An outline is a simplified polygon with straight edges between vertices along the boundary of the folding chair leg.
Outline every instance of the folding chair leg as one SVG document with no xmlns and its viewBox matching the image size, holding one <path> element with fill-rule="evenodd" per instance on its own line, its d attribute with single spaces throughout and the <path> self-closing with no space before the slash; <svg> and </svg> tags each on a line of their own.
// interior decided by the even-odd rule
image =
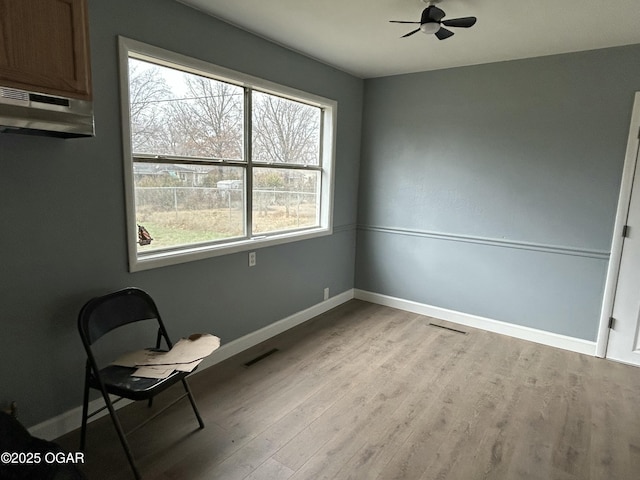
<svg viewBox="0 0 640 480">
<path fill-rule="evenodd" d="M 110 414 L 113 423 L 121 442 L 128 460 L 135 476 L 136 480 L 140 480 L 141 476 L 138 470 L 135 462 L 125 434 L 120 423 L 108 394 L 103 391 L 103 397 Z"/>
<path fill-rule="evenodd" d="M 187 381 L 183 377 L 182 382 L 184 387 L 196 417 L 199 424 L 199 428 L 202 429 L 205 427 L 204 423 L 199 412 Z"/>
<path fill-rule="evenodd" d="M 84 391 L 83 401 L 82 422 L 81 428 L 80 451 L 84 451 L 86 443 L 86 434 L 88 414 L 89 392 L 89 387 L 88 383 L 87 378 L 85 378 Z"/>
</svg>

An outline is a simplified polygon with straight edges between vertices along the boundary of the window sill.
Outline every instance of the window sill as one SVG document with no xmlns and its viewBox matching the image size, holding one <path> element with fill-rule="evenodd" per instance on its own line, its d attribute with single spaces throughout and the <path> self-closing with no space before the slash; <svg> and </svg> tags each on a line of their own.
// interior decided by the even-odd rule
<svg viewBox="0 0 640 480">
<path fill-rule="evenodd" d="M 331 235 L 333 230 L 329 227 L 320 227 L 300 232 L 300 231 L 250 239 L 245 239 L 234 242 L 230 242 L 223 244 L 210 244 L 188 247 L 172 250 L 167 250 L 138 254 L 136 250 L 130 252 L 129 271 L 134 272 L 174 265 L 225 255 L 289 243 L 301 241 L 324 236 Z"/>
</svg>

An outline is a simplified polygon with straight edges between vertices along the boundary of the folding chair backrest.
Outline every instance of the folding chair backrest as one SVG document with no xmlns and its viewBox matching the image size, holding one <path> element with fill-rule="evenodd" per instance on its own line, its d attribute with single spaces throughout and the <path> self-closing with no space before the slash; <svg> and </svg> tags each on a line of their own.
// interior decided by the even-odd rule
<svg viewBox="0 0 640 480">
<path fill-rule="evenodd" d="M 166 338 L 166 333 L 154 300 L 145 292 L 139 288 L 130 287 L 101 297 L 95 298 L 86 303 L 80 312 L 78 325 L 82 339 L 90 345 L 107 333 L 123 325 L 145 320 L 156 319 L 163 334 Z"/>
</svg>

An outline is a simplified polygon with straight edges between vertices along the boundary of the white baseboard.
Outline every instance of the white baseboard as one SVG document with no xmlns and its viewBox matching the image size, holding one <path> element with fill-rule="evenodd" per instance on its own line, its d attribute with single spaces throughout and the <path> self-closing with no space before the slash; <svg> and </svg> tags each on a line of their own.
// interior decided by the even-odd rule
<svg viewBox="0 0 640 480">
<path fill-rule="evenodd" d="M 307 321 L 354 298 L 354 290 L 351 289 L 304 310 L 223 345 L 200 364 L 199 371 L 221 362 L 241 352 Z M 53 440 L 74 430 L 81 427 L 82 407 L 78 406 L 64 413 L 33 426 L 28 429 L 33 436 L 48 440 Z M 89 407 L 90 412 L 102 407 L 105 403 L 99 398 L 90 402 Z M 123 400 L 115 405 L 116 409 L 121 408 L 132 401 Z M 90 419 L 91 422 L 109 413 L 105 410 Z"/>
<path fill-rule="evenodd" d="M 355 289 L 354 298 L 366 301 L 448 321 L 458 324 L 493 332 L 562 349 L 584 354 L 595 356 L 596 352 L 596 343 L 594 342 L 527 327 L 468 314 L 420 303 L 361 290 Z"/>
</svg>

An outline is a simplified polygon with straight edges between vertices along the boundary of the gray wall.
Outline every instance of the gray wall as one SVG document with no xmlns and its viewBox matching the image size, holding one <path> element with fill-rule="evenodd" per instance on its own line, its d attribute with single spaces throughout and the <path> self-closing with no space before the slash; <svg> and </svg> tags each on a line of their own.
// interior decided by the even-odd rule
<svg viewBox="0 0 640 480">
<path fill-rule="evenodd" d="M 354 282 L 354 253 L 363 81 L 274 45 L 170 0 L 89 0 L 96 131 L 96 138 L 66 140 L 8 134 L 0 135 L 0 220 L 2 224 L 0 282 L 1 322 L 0 349 L 0 406 L 17 399 L 22 422 L 30 426 L 81 404 L 84 356 L 76 327 L 77 312 L 89 297 L 132 284 L 148 290 L 157 300 L 171 334 L 176 337 L 199 331 L 216 333 L 226 343 L 322 301 L 324 286 L 335 294 L 351 289 Z M 338 122 L 334 236 L 257 250 L 257 267 L 248 269 L 246 252 L 132 274 L 127 272 L 125 218 L 117 62 L 117 35 L 122 35 L 339 101 Z"/>
<path fill-rule="evenodd" d="M 356 288 L 588 340 L 595 340 L 602 298 L 634 92 L 640 89 L 640 45 L 625 47 L 366 80 L 359 198 Z"/>
</svg>

